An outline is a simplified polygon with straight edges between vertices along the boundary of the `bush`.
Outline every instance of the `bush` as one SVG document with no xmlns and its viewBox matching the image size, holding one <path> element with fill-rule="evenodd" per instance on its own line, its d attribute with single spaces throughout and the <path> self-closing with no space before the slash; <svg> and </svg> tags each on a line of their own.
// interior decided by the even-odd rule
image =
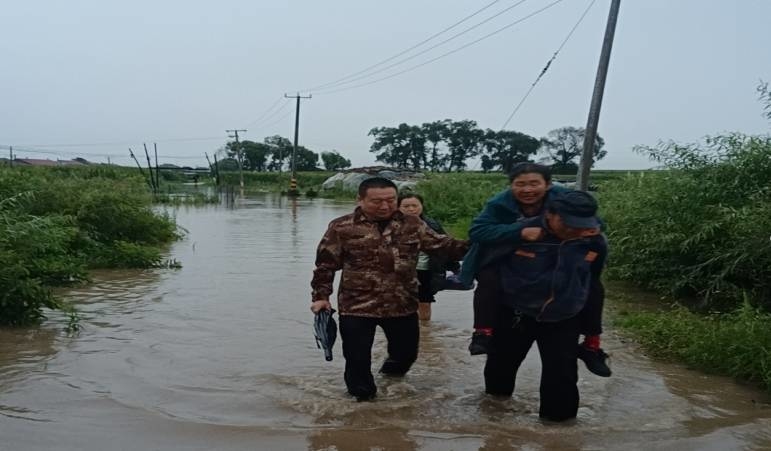
<svg viewBox="0 0 771 451">
<path fill-rule="evenodd" d="M 51 294 L 50 287 L 83 282 L 87 277 L 87 268 L 148 267 L 161 266 L 161 246 L 179 237 L 176 224 L 168 216 L 155 213 L 150 206 L 151 199 L 144 185 L 144 180 L 125 168 L 96 167 L 74 168 L 0 168 L 0 325 L 21 325 L 35 323 L 44 318 L 44 308 L 65 310 L 73 321 L 74 311 Z"/>
<path fill-rule="evenodd" d="M 642 149 L 663 164 L 665 170 L 639 173 L 611 183 L 602 191 L 601 200 L 602 215 L 607 222 L 611 250 L 609 268 L 609 276 L 631 281 L 678 296 L 699 296 L 703 307 L 731 310 L 740 304 L 744 292 L 748 293 L 755 303 L 771 308 L 771 172 L 771 138 L 729 135 L 709 139 L 701 146 L 669 143 Z"/>
</svg>

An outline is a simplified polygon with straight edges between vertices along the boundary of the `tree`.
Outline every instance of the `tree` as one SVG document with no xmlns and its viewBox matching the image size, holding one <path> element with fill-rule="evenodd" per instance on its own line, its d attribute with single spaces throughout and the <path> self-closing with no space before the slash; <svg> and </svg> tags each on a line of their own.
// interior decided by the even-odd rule
<svg viewBox="0 0 771 451">
<path fill-rule="evenodd" d="M 441 156 L 438 146 L 439 143 L 444 141 L 448 134 L 450 125 L 452 121 L 449 119 L 439 121 L 435 121 L 430 123 L 425 123 L 421 126 L 423 135 L 427 141 L 431 143 L 431 148 L 430 157 L 428 157 L 428 163 L 426 167 L 435 172 L 443 166 L 444 162 L 444 157 Z"/>
<path fill-rule="evenodd" d="M 318 165 L 319 155 L 316 153 L 302 146 L 298 146 L 295 157 L 296 169 L 298 171 L 314 171 L 319 170 Z M 290 154 L 290 169 L 291 167 L 291 152 Z"/>
<path fill-rule="evenodd" d="M 264 138 L 264 143 L 271 147 L 271 159 L 267 166 L 267 170 L 272 171 L 281 171 L 287 159 L 291 160 L 291 156 L 293 148 L 293 144 L 290 140 L 279 135 L 275 135 Z"/>
<path fill-rule="evenodd" d="M 407 125 L 405 122 L 395 128 L 391 127 L 376 127 L 370 130 L 369 135 L 375 137 L 375 140 L 371 146 L 370 151 L 377 154 L 375 159 L 395 166 L 399 168 L 406 168 L 411 167 L 418 171 L 426 164 L 426 139 L 420 127 Z"/>
<path fill-rule="evenodd" d="M 450 123 L 448 129 L 445 139 L 449 150 L 447 170 L 449 173 L 454 169 L 460 171 L 466 167 L 466 160 L 474 157 L 478 155 L 481 141 L 484 136 L 484 131 L 478 128 L 476 122 L 471 120 L 465 120 Z"/>
<path fill-rule="evenodd" d="M 761 80 L 759 84 L 756 89 L 759 95 L 759 101 L 764 105 L 763 110 L 763 114 L 765 118 L 771 121 L 771 92 L 769 89 L 768 83 Z"/>
<path fill-rule="evenodd" d="M 244 170 L 253 171 L 265 171 L 267 158 L 272 154 L 272 148 L 268 145 L 247 140 L 244 140 L 239 143 L 242 156 L 242 165 Z M 227 147 L 229 157 L 237 157 L 236 142 L 228 142 Z"/>
<path fill-rule="evenodd" d="M 496 131 L 488 129 L 484 132 L 482 143 L 482 147 L 485 153 L 482 157 L 482 170 L 488 171 L 498 167 L 507 174 L 516 163 L 529 161 L 531 155 L 536 154 L 540 144 L 539 140 L 531 136 L 519 132 L 506 130 Z"/>
<path fill-rule="evenodd" d="M 579 128 L 567 126 L 550 131 L 547 136 L 541 139 L 541 144 L 543 151 L 547 153 L 554 172 L 558 173 L 575 172 L 578 168 L 578 160 L 582 156 L 585 132 L 585 128 Z M 607 151 L 603 149 L 604 143 L 604 139 L 597 133 L 594 146 L 592 166 L 606 155 Z"/>
<path fill-rule="evenodd" d="M 351 161 L 341 156 L 338 152 L 333 150 L 328 152 L 322 152 L 321 157 L 325 170 L 330 171 L 336 171 L 341 170 L 347 168 L 351 166 Z"/>
</svg>

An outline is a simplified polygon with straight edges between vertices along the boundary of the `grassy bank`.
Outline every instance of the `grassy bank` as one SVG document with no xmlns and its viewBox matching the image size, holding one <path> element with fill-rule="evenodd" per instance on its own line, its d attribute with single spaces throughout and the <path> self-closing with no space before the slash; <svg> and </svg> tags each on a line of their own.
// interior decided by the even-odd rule
<svg viewBox="0 0 771 451">
<path fill-rule="evenodd" d="M 98 268 L 137 268 L 163 265 L 161 253 L 164 246 L 180 236 L 173 218 L 154 212 L 151 206 L 152 199 L 142 178 L 134 171 L 123 168 L 94 166 L 79 168 L 0 167 L 0 325 L 21 325 L 37 323 L 44 318 L 44 309 L 68 309 L 65 305 L 51 294 L 51 287 L 77 284 L 86 281 L 88 270 Z"/>
<path fill-rule="evenodd" d="M 614 312 L 610 316 L 613 325 L 620 331 L 633 337 L 650 355 L 665 360 L 680 363 L 707 373 L 728 376 L 757 385 L 771 393 L 771 314 L 752 306 L 748 300 L 735 310 L 725 313 L 696 313 L 672 301 L 668 304 L 647 302 L 641 305 L 638 295 L 630 293 L 626 285 L 611 282 L 608 286 L 610 307 Z"/>
</svg>

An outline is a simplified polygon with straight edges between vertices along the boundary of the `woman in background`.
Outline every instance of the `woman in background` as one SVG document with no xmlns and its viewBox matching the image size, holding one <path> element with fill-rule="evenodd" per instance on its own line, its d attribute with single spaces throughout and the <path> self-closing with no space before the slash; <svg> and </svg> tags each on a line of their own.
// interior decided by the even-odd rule
<svg viewBox="0 0 771 451">
<path fill-rule="evenodd" d="M 418 257 L 417 274 L 419 285 L 418 291 L 419 305 L 418 313 L 421 320 L 428 321 L 431 317 L 431 304 L 435 302 L 435 294 L 443 288 L 446 278 L 446 271 L 458 272 L 460 268 L 459 261 L 448 261 L 440 257 L 436 257 L 420 252 Z M 439 234 L 448 235 L 439 222 L 429 217 L 424 215 L 424 199 L 418 194 L 409 192 L 399 195 L 398 206 L 402 214 L 420 217 L 429 227 Z"/>
</svg>

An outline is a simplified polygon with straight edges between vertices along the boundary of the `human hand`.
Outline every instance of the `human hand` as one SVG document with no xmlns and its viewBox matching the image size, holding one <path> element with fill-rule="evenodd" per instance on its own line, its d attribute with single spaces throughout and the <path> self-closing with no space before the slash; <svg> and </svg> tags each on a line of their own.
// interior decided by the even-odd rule
<svg viewBox="0 0 771 451">
<path fill-rule="evenodd" d="M 542 238 L 545 233 L 543 228 L 539 227 L 526 227 L 521 230 L 521 238 L 526 241 L 536 241 Z"/>
<path fill-rule="evenodd" d="M 332 308 L 331 303 L 327 300 L 319 300 L 317 301 L 313 301 L 311 305 L 311 310 L 314 314 L 319 312 L 320 311 L 325 309 L 327 310 L 331 310 Z"/>
</svg>

